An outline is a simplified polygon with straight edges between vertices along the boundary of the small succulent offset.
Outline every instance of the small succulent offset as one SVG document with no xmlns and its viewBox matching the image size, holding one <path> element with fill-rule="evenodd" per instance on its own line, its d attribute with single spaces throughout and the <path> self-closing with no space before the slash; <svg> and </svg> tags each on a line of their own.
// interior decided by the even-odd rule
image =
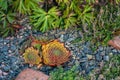
<svg viewBox="0 0 120 80">
<path fill-rule="evenodd" d="M 39 50 L 34 49 L 33 47 L 30 47 L 26 49 L 24 54 L 23 55 L 25 62 L 26 63 L 33 64 L 31 65 L 38 64 L 42 61 L 42 60 L 40 56 L 38 55 L 39 51 Z"/>
<path fill-rule="evenodd" d="M 54 40 L 52 41 L 47 44 L 42 45 L 42 50 L 43 62 L 47 65 L 53 66 L 57 66 L 68 61 L 68 59 L 69 61 L 70 51 L 65 48 L 63 43 L 60 43 L 58 40 Z"/>
</svg>

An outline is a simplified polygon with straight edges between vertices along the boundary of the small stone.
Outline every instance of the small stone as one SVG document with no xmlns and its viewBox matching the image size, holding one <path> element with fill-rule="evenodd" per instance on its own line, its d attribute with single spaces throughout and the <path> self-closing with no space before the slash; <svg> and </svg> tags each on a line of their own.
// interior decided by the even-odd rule
<svg viewBox="0 0 120 80">
<path fill-rule="evenodd" d="M 109 53 L 109 56 L 113 56 L 113 53 Z"/>
<path fill-rule="evenodd" d="M 104 75 L 102 74 L 100 74 L 98 78 L 98 80 L 104 80 Z"/>
<path fill-rule="evenodd" d="M 100 51 L 103 51 L 104 49 L 101 45 L 99 48 Z"/>
<path fill-rule="evenodd" d="M 94 58 L 93 57 L 92 55 L 88 55 L 87 53 L 87 57 L 89 61 L 90 60 Z"/>
<path fill-rule="evenodd" d="M 103 51 L 99 54 L 102 56 L 104 56 L 106 52 L 104 51 Z"/>
<path fill-rule="evenodd" d="M 88 61 L 88 58 L 86 57 L 84 57 L 80 59 L 80 62 L 84 62 Z"/>
<path fill-rule="evenodd" d="M 11 45 L 10 49 L 11 47 L 11 50 L 14 50 L 12 51 L 16 50 L 16 46 L 15 45 Z"/>
<path fill-rule="evenodd" d="M 4 66 L 3 68 L 5 72 L 8 72 L 10 69 L 10 67 L 8 66 Z"/>
<path fill-rule="evenodd" d="M 3 46 L 1 51 L 3 52 L 7 52 L 9 48 L 7 46 Z"/>
<path fill-rule="evenodd" d="M 64 35 L 61 35 L 60 37 L 60 41 L 63 42 L 64 42 Z"/>
<path fill-rule="evenodd" d="M 7 72 L 3 72 L 4 77 L 5 76 L 9 74 Z"/>
<path fill-rule="evenodd" d="M 0 71 L 0 76 L 2 76 L 2 72 L 3 73 L 1 69 Z"/>
<path fill-rule="evenodd" d="M 5 42 L 2 44 L 6 45 L 8 43 Z"/>
<path fill-rule="evenodd" d="M 113 53 L 117 53 L 117 50 L 115 49 L 112 50 Z"/>
<path fill-rule="evenodd" d="M 36 71 L 28 68 L 24 70 L 17 76 L 18 77 L 14 80 L 48 80 L 49 76 L 44 74 L 45 73 L 43 73 L 39 71 Z"/>
<path fill-rule="evenodd" d="M 95 56 L 95 58 L 97 61 L 101 61 L 102 59 L 102 57 L 98 52 Z"/>
<path fill-rule="evenodd" d="M 10 53 L 12 53 L 12 51 L 10 50 L 7 51 Z"/>
<path fill-rule="evenodd" d="M 109 56 L 105 56 L 104 55 L 103 60 L 108 61 L 109 61 Z"/>
</svg>

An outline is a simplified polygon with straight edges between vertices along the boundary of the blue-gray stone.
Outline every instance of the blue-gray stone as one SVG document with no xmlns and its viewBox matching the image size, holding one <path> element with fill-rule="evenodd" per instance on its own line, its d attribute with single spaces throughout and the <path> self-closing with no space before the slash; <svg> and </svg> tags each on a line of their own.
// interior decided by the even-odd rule
<svg viewBox="0 0 120 80">
<path fill-rule="evenodd" d="M 88 58 L 86 57 L 82 57 L 81 59 L 80 57 L 80 62 L 87 62 L 88 60 Z"/>
<path fill-rule="evenodd" d="M 87 54 L 92 54 L 92 50 L 87 46 L 83 46 L 83 52 Z"/>
<path fill-rule="evenodd" d="M 84 62 L 80 63 L 80 65 L 83 71 L 84 70 L 85 70 L 88 64 L 87 62 Z"/>
<path fill-rule="evenodd" d="M 8 56 L 8 52 L 6 51 L 2 53 L 5 55 Z"/>
<path fill-rule="evenodd" d="M 13 70 L 17 70 L 19 67 L 16 65 L 11 65 L 11 69 Z"/>
<path fill-rule="evenodd" d="M 67 33 L 66 36 L 65 34 L 63 38 L 65 42 L 66 41 L 69 39 L 69 35 Z"/>
<path fill-rule="evenodd" d="M 104 49 L 101 45 L 99 48 L 100 51 L 103 51 Z"/>
<path fill-rule="evenodd" d="M 97 61 L 101 61 L 102 59 L 102 57 L 98 52 L 95 56 L 95 58 Z"/>
<path fill-rule="evenodd" d="M 1 54 L 0 52 L 0 62 L 2 62 L 5 57 L 2 52 Z"/>
<path fill-rule="evenodd" d="M 92 71 L 95 67 L 96 66 L 90 66 L 86 68 L 85 71 L 86 74 L 89 74 L 91 70 Z"/>
<path fill-rule="evenodd" d="M 9 43 L 10 41 L 11 40 L 7 39 L 3 41 L 6 43 Z"/>
<path fill-rule="evenodd" d="M 4 40 L 1 38 L 0 39 L 0 43 L 3 43 Z"/>
<path fill-rule="evenodd" d="M 115 49 L 112 50 L 113 53 L 117 53 L 117 50 Z"/>
<path fill-rule="evenodd" d="M 16 51 L 16 46 L 15 45 L 11 45 L 10 49 L 14 51 L 15 49 Z"/>
<path fill-rule="evenodd" d="M 1 52 L 7 52 L 9 48 L 7 47 L 9 46 L 3 46 L 1 50 Z"/>
<path fill-rule="evenodd" d="M 10 66 L 6 65 L 8 66 L 4 66 L 3 69 L 6 73 L 7 72 L 10 70 Z"/>
<path fill-rule="evenodd" d="M 17 61 L 17 58 L 15 57 L 10 57 L 10 59 L 9 59 L 11 63 L 13 63 Z"/>
<path fill-rule="evenodd" d="M 105 61 L 109 61 L 109 56 L 104 56 L 103 59 Z"/>
</svg>

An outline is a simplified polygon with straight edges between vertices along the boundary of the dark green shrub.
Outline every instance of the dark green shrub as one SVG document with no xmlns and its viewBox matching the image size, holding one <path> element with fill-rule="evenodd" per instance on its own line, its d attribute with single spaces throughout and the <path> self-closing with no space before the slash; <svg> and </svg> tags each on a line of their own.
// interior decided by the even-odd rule
<svg viewBox="0 0 120 80">
<path fill-rule="evenodd" d="M 7 8 L 11 7 L 11 5 L 12 1 L 8 0 L 0 0 L 0 36 L 6 37 L 7 35 L 12 34 L 13 34 L 14 30 L 13 31 L 12 25 L 14 21 L 15 15 L 15 13 L 11 12 L 13 11 Z"/>
</svg>

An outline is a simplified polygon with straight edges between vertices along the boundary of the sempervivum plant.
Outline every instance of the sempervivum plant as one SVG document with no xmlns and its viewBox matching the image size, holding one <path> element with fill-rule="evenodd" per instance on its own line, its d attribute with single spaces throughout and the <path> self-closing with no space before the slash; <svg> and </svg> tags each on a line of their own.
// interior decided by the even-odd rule
<svg viewBox="0 0 120 80">
<path fill-rule="evenodd" d="M 43 60 L 46 65 L 55 66 L 57 66 L 63 63 L 64 63 L 69 60 L 70 52 L 70 51 L 65 48 L 63 43 L 61 43 L 57 40 L 54 40 L 52 41 L 47 44 L 42 45 L 42 50 Z"/>
<path fill-rule="evenodd" d="M 38 64 L 42 61 L 40 56 L 37 54 L 40 52 L 32 47 L 30 47 L 26 49 L 24 54 L 23 54 L 25 62 L 26 63 L 33 64 L 31 65 Z"/>
</svg>

